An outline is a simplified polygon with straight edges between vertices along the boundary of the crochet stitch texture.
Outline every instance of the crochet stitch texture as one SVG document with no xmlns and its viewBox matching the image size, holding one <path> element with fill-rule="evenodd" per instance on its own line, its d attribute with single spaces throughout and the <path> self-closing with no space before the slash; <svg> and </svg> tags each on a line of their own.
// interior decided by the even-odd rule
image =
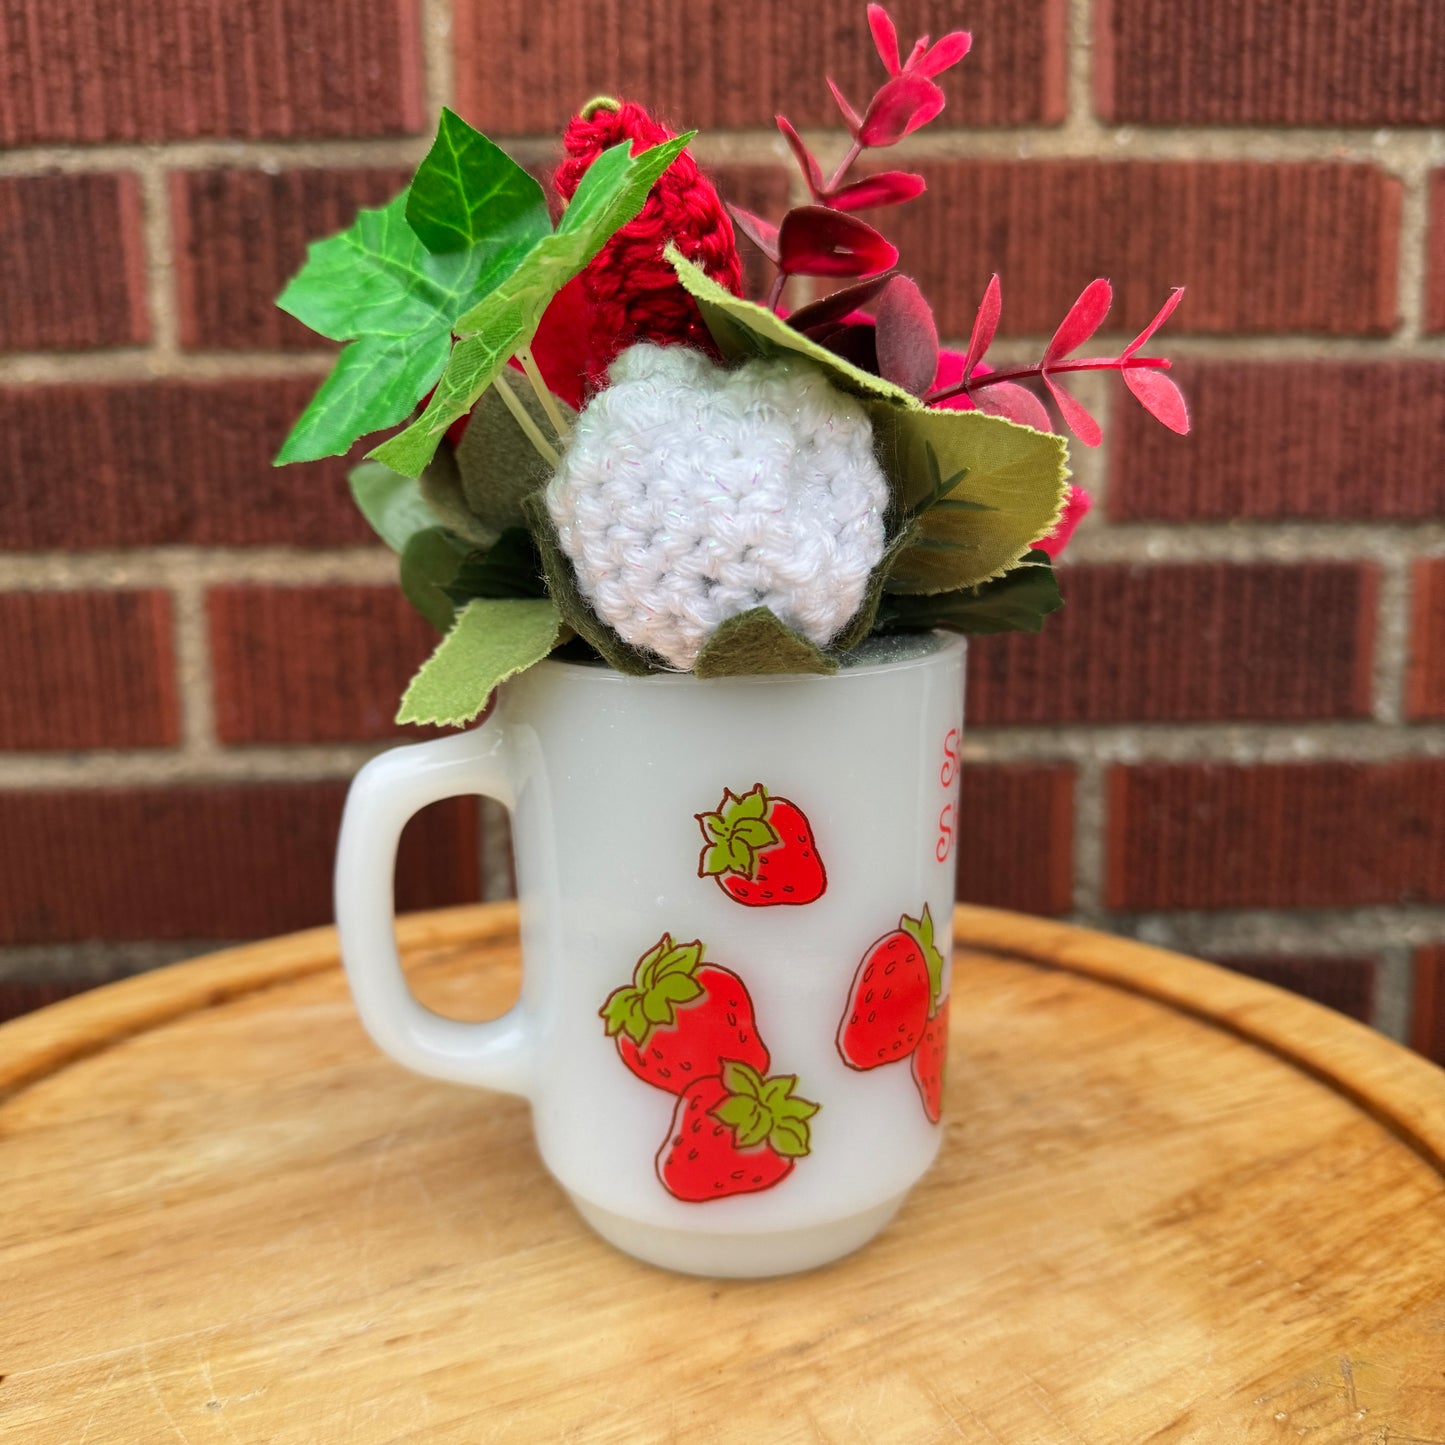
<svg viewBox="0 0 1445 1445">
<path fill-rule="evenodd" d="M 820 647 L 833 640 L 862 603 L 869 573 L 882 557 L 888 485 L 871 449 L 871 424 L 862 409 L 805 360 L 758 360 L 728 372 L 688 347 L 641 344 L 628 348 L 611 367 L 609 384 L 580 414 L 557 472 L 546 488 L 546 503 L 581 590 L 595 611 L 632 646 L 649 650 L 686 671 L 720 621 L 762 605 Z"/>
</svg>

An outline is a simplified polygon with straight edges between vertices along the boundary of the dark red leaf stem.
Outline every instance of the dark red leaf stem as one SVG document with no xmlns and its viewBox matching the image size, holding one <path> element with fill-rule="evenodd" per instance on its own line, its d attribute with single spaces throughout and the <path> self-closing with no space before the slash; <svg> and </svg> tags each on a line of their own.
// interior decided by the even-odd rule
<svg viewBox="0 0 1445 1445">
<path fill-rule="evenodd" d="M 1036 365 L 989 372 L 981 376 L 966 378 L 957 383 L 929 393 L 922 398 L 925 404 L 930 405 L 1001 383 L 1032 379 L 1043 375 L 1046 369 L 1050 374 L 1096 370 L 1158 369 L 1169 370 L 1172 364 L 1167 358 L 1134 356 L 1128 357 L 1093 358 Z"/>
<path fill-rule="evenodd" d="M 824 189 L 825 197 L 838 189 L 850 169 L 861 153 L 863 146 L 861 142 L 855 140 L 851 145 Z"/>
</svg>

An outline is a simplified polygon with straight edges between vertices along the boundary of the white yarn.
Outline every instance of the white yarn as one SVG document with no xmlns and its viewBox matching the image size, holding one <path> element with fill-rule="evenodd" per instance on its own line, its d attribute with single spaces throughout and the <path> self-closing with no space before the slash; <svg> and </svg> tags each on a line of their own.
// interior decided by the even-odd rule
<svg viewBox="0 0 1445 1445">
<path fill-rule="evenodd" d="M 862 603 L 868 575 L 882 556 L 888 486 L 871 448 L 871 425 L 860 404 L 833 388 L 820 370 L 802 358 L 751 362 L 727 371 L 693 349 L 642 343 L 623 351 L 609 371 L 610 382 L 581 413 L 546 495 L 548 509 L 588 603 L 627 641 L 686 671 L 720 621 L 762 605 L 820 647 L 831 642 Z"/>
</svg>

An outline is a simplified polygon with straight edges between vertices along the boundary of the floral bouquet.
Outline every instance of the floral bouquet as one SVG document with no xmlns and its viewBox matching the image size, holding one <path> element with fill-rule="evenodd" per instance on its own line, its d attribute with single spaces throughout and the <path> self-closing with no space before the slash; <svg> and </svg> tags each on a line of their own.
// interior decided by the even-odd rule
<svg viewBox="0 0 1445 1445">
<path fill-rule="evenodd" d="M 892 146 L 936 117 L 945 104 L 936 78 L 968 54 L 967 33 L 920 39 L 904 59 L 886 10 L 870 4 L 867 21 L 887 78 L 861 111 L 829 82 L 852 141 L 830 177 L 788 120 L 777 117 L 810 196 L 775 223 L 722 201 L 687 150 L 694 133 L 672 134 L 635 102 L 595 98 L 568 125 L 553 183 L 562 208 L 555 224 L 540 182 L 457 115 L 443 110 L 435 141 L 403 193 L 315 245 L 278 304 L 319 333 L 347 345 L 279 452 L 278 464 L 344 453 L 361 437 L 407 424 L 372 449 L 350 478 L 357 505 L 399 557 L 404 592 L 445 637 L 404 694 L 399 721 L 461 725 L 478 716 L 495 685 L 550 655 L 600 659 L 625 674 L 688 670 L 699 676 L 831 672 L 867 638 L 899 632 L 1036 630 L 1061 601 L 1051 563 L 1089 502 L 1068 480 L 1066 445 L 1041 394 L 1080 443 L 1098 444 L 1100 428 L 1064 382 L 1071 372 L 1112 369 L 1160 422 L 1183 433 L 1188 413 L 1163 359 L 1143 350 L 1183 295 L 1175 289 L 1146 328 L 1115 355 L 1077 359 L 1111 306 L 1108 280 L 1087 285 L 1033 365 L 992 368 L 986 360 L 1002 311 L 999 277 L 988 279 L 964 352 L 941 350 L 930 306 L 885 237 L 857 214 L 911 202 L 926 186 L 916 173 L 856 168 L 864 153 Z M 767 259 L 776 275 L 761 301 L 744 297 L 738 233 Z M 779 303 L 792 276 L 842 283 L 786 313 Z"/>
</svg>

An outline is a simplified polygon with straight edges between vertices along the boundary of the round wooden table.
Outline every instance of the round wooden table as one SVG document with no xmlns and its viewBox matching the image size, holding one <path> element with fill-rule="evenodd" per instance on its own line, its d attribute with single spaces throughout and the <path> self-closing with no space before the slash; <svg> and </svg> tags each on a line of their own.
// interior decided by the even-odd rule
<svg viewBox="0 0 1445 1445">
<path fill-rule="evenodd" d="M 617 1254 L 586 1231 L 536 1160 L 524 1103 L 410 1076 L 374 1051 L 351 1013 L 330 929 L 242 948 L 117 984 L 0 1027 L 0 1438 L 33 1445 L 292 1442 L 775 1441 L 1438 1441 L 1445 1437 L 1445 1072 L 1342 1017 L 1243 977 L 1112 937 L 988 910 L 961 908 L 944 1152 L 884 1235 L 853 1258 L 808 1275 L 755 1283 L 669 1276 Z M 469 1018 L 497 1013 L 518 986 L 514 909 L 499 905 L 407 918 L 398 929 L 416 989 L 433 1006 Z"/>
</svg>

